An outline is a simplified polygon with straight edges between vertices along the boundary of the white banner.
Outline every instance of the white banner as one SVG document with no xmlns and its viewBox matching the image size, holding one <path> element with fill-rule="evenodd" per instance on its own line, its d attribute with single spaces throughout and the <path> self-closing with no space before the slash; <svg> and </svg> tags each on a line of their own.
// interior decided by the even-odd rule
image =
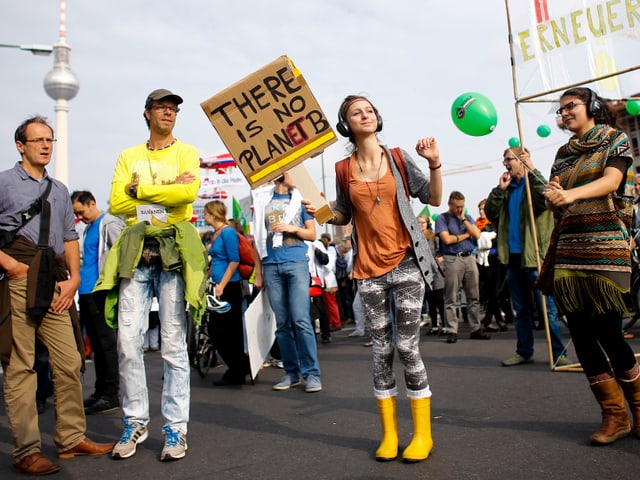
<svg viewBox="0 0 640 480">
<path fill-rule="evenodd" d="M 245 313 L 245 325 L 247 348 L 250 361 L 251 375 L 254 380 L 257 376 L 275 340 L 275 331 L 276 327 L 275 316 L 269 304 L 267 296 L 264 292 L 260 292 L 252 302 Z"/>
<path fill-rule="evenodd" d="M 588 83 L 593 79 L 624 71 L 638 65 L 640 41 L 640 0 L 513 0 L 508 2 L 511 21 L 511 30 L 516 70 L 520 85 L 519 97 L 525 97 L 579 83 Z M 637 72 L 627 76 L 614 76 L 597 82 L 594 87 L 602 97 L 616 99 L 631 95 L 640 90 L 640 77 Z"/>
</svg>

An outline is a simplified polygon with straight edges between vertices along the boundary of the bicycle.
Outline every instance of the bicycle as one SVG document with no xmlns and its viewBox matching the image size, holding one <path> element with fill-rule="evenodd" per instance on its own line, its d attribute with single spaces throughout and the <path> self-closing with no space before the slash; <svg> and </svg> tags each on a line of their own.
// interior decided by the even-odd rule
<svg viewBox="0 0 640 480">
<path fill-rule="evenodd" d="M 209 334 L 209 325 L 211 312 L 207 310 L 204 314 L 201 322 L 196 332 L 195 336 L 196 340 L 194 364 L 198 373 L 201 378 L 205 378 L 210 368 L 218 363 L 215 348 Z"/>
<path fill-rule="evenodd" d="M 205 377 L 211 367 L 217 365 L 218 361 L 215 347 L 209 333 L 210 322 L 212 321 L 212 316 L 216 313 L 224 313 L 230 310 L 230 305 L 225 301 L 221 301 L 215 294 L 215 284 L 209 281 L 207 285 L 207 292 L 206 297 L 207 307 L 200 324 L 197 328 L 194 328 L 190 336 L 190 340 L 194 342 L 193 347 L 193 355 L 192 364 L 196 369 L 201 378 Z"/>
</svg>

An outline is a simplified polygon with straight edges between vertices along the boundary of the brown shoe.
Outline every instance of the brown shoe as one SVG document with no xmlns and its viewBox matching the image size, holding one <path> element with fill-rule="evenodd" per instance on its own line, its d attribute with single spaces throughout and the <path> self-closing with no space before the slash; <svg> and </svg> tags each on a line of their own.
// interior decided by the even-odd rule
<svg viewBox="0 0 640 480">
<path fill-rule="evenodd" d="M 63 452 L 58 452 L 58 457 L 61 459 L 68 459 L 77 456 L 95 456 L 104 455 L 110 453 L 116 443 L 96 443 L 86 437 L 81 442 L 72 448 Z"/>
<path fill-rule="evenodd" d="M 13 469 L 24 474 L 35 475 L 46 475 L 55 473 L 60 470 L 60 466 L 52 462 L 43 456 L 41 452 L 36 452 L 22 458 L 20 461 L 13 464 Z"/>
</svg>

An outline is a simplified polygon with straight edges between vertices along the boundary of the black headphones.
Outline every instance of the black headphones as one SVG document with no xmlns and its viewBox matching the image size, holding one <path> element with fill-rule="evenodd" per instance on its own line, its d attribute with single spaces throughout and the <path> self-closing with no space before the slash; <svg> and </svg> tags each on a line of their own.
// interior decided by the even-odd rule
<svg viewBox="0 0 640 480">
<path fill-rule="evenodd" d="M 343 118 L 342 113 L 339 113 L 338 118 L 338 122 L 336 126 L 337 131 L 344 137 L 350 138 L 352 134 L 348 122 Z M 376 133 L 381 131 L 383 127 L 383 122 L 381 116 L 376 112 L 377 124 L 376 129 Z"/>
<path fill-rule="evenodd" d="M 598 99 L 597 95 L 593 90 L 588 88 L 589 94 L 589 98 L 587 106 L 587 111 L 590 116 L 593 117 L 597 116 L 602 110 L 602 102 Z"/>
</svg>

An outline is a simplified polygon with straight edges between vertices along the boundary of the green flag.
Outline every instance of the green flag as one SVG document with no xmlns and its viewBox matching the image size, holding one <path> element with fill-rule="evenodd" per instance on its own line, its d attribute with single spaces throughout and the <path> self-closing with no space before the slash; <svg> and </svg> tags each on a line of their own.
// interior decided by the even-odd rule
<svg viewBox="0 0 640 480">
<path fill-rule="evenodd" d="M 247 233 L 247 222 L 243 211 L 240 204 L 237 200 L 235 196 L 233 196 L 232 202 L 233 218 L 241 223 L 244 232 Z"/>
</svg>

